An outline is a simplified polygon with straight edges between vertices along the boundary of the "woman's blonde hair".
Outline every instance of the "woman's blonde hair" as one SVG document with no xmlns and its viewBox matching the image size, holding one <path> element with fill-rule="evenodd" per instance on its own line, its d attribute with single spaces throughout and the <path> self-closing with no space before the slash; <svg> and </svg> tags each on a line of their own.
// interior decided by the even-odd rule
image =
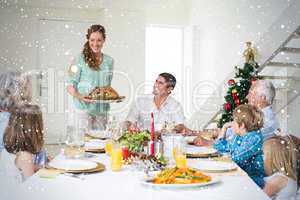
<svg viewBox="0 0 300 200">
<path fill-rule="evenodd" d="M 9 153 L 16 153 L 20 151 L 27 151 L 33 154 L 40 152 L 42 148 L 44 143 L 44 139 L 43 134 L 44 136 L 43 124 L 42 113 L 37 105 L 31 105 L 25 104 L 27 105 L 22 105 L 13 110 L 11 113 L 8 125 L 4 133 L 3 139 L 5 148 Z"/>
<path fill-rule="evenodd" d="M 263 114 L 257 107 L 247 104 L 243 104 L 245 105 L 241 105 L 236 108 L 233 113 L 233 118 L 238 124 L 240 127 L 243 123 L 244 124 L 246 131 L 253 131 L 261 129 L 263 126 Z"/>
<path fill-rule="evenodd" d="M 267 174 L 273 174 L 277 172 L 280 172 L 293 179 L 296 181 L 298 176 L 297 173 L 299 173 L 297 169 L 298 168 L 297 163 L 297 157 L 296 148 L 293 142 L 289 137 L 275 136 L 265 141 L 264 144 L 263 148 L 264 154 L 264 162 L 266 173 Z"/>
</svg>

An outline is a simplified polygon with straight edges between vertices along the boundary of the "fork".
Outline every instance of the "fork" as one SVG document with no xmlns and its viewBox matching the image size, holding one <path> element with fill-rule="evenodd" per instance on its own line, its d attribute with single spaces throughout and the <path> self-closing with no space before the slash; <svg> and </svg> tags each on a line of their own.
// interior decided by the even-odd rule
<svg viewBox="0 0 300 200">
<path fill-rule="evenodd" d="M 84 179 L 83 174 L 76 174 L 66 172 L 62 173 L 62 174 L 69 177 L 76 178 L 81 180 L 85 180 L 85 177 Z"/>
</svg>

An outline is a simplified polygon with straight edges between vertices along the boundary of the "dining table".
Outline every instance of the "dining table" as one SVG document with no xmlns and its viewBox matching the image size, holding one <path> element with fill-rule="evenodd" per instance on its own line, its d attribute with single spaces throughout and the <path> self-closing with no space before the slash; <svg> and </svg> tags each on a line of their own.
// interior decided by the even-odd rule
<svg viewBox="0 0 300 200">
<path fill-rule="evenodd" d="M 238 167 L 233 171 L 218 173 L 204 173 L 212 176 L 216 183 L 204 186 L 179 188 L 177 187 L 159 187 L 145 184 L 145 171 L 140 169 L 138 165 L 123 165 L 121 171 L 112 171 L 111 168 L 110 158 L 107 154 L 103 153 L 94 154 L 90 153 L 86 159 L 92 161 L 101 163 L 105 165 L 105 170 L 98 173 L 90 173 L 73 176 L 61 173 L 51 177 L 42 176 L 43 169 L 39 171 L 29 178 L 17 188 L 15 188 L 9 199 L 18 199 L 22 200 L 26 199 L 35 200 L 88 200 L 99 199 L 112 200 L 116 199 L 145 200 L 166 200 L 170 199 L 175 200 L 192 200 L 196 199 L 215 200 L 237 200 L 241 199 L 246 200 L 268 200 L 270 199 L 252 180 L 243 170 Z M 197 162 L 212 161 L 212 158 L 192 158 L 187 160 L 187 165 L 197 166 Z M 55 161 L 66 159 L 63 154 L 60 154 L 54 158 Z"/>
</svg>

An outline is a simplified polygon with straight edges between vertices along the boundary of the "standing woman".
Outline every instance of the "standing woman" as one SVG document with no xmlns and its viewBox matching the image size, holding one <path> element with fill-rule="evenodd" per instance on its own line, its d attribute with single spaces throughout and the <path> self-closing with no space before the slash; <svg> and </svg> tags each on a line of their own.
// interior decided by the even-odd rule
<svg viewBox="0 0 300 200">
<path fill-rule="evenodd" d="M 75 65 L 71 65 L 69 69 L 69 85 L 67 86 L 67 90 L 70 95 L 73 96 L 75 108 L 76 118 L 75 124 L 79 127 L 76 128 L 87 128 L 88 126 L 93 127 L 97 123 L 102 123 L 103 126 L 105 126 L 107 119 L 107 113 L 110 108 L 109 104 L 105 103 L 92 103 L 91 99 L 84 98 L 97 86 L 99 87 L 110 86 L 111 84 L 113 73 L 113 58 L 101 52 L 106 38 L 105 28 L 100 25 L 93 25 L 89 28 L 88 28 L 86 36 L 87 40 L 84 46 L 81 54 L 77 57 Z"/>
</svg>

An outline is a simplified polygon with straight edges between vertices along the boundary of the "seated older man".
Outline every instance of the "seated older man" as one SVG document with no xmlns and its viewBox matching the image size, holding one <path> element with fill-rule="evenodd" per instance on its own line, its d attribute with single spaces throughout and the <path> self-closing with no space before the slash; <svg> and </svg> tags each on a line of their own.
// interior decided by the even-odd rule
<svg viewBox="0 0 300 200">
<path fill-rule="evenodd" d="M 264 80 L 258 80 L 254 83 L 253 83 L 246 98 L 248 99 L 248 103 L 257 107 L 263 112 L 264 116 L 264 125 L 261 131 L 264 141 L 271 137 L 275 135 L 275 133 L 279 127 L 279 124 L 276 118 L 275 114 L 272 109 L 272 106 L 275 95 L 275 89 L 273 85 L 270 81 Z M 194 144 L 201 146 L 209 145 L 213 144 L 214 141 L 204 139 L 201 135 L 206 133 L 204 132 L 198 132 L 199 136 L 194 140 Z M 231 126 L 231 122 L 229 122 L 224 125 L 222 129 L 226 131 L 225 136 L 229 140 L 233 135 L 232 129 L 230 128 Z M 217 133 L 218 136 L 218 130 L 216 133 Z"/>
<path fill-rule="evenodd" d="M 127 129 L 129 128 L 150 129 L 150 118 L 152 111 L 154 115 L 155 130 L 160 131 L 165 123 L 170 123 L 174 124 L 176 132 L 181 132 L 184 128 L 184 115 L 182 107 L 180 103 L 178 102 L 170 95 L 175 87 L 176 83 L 176 78 L 172 74 L 166 73 L 161 73 L 157 78 L 153 87 L 153 95 L 149 95 L 137 98 L 136 102 L 134 102 L 125 121 L 125 125 Z"/>
</svg>

